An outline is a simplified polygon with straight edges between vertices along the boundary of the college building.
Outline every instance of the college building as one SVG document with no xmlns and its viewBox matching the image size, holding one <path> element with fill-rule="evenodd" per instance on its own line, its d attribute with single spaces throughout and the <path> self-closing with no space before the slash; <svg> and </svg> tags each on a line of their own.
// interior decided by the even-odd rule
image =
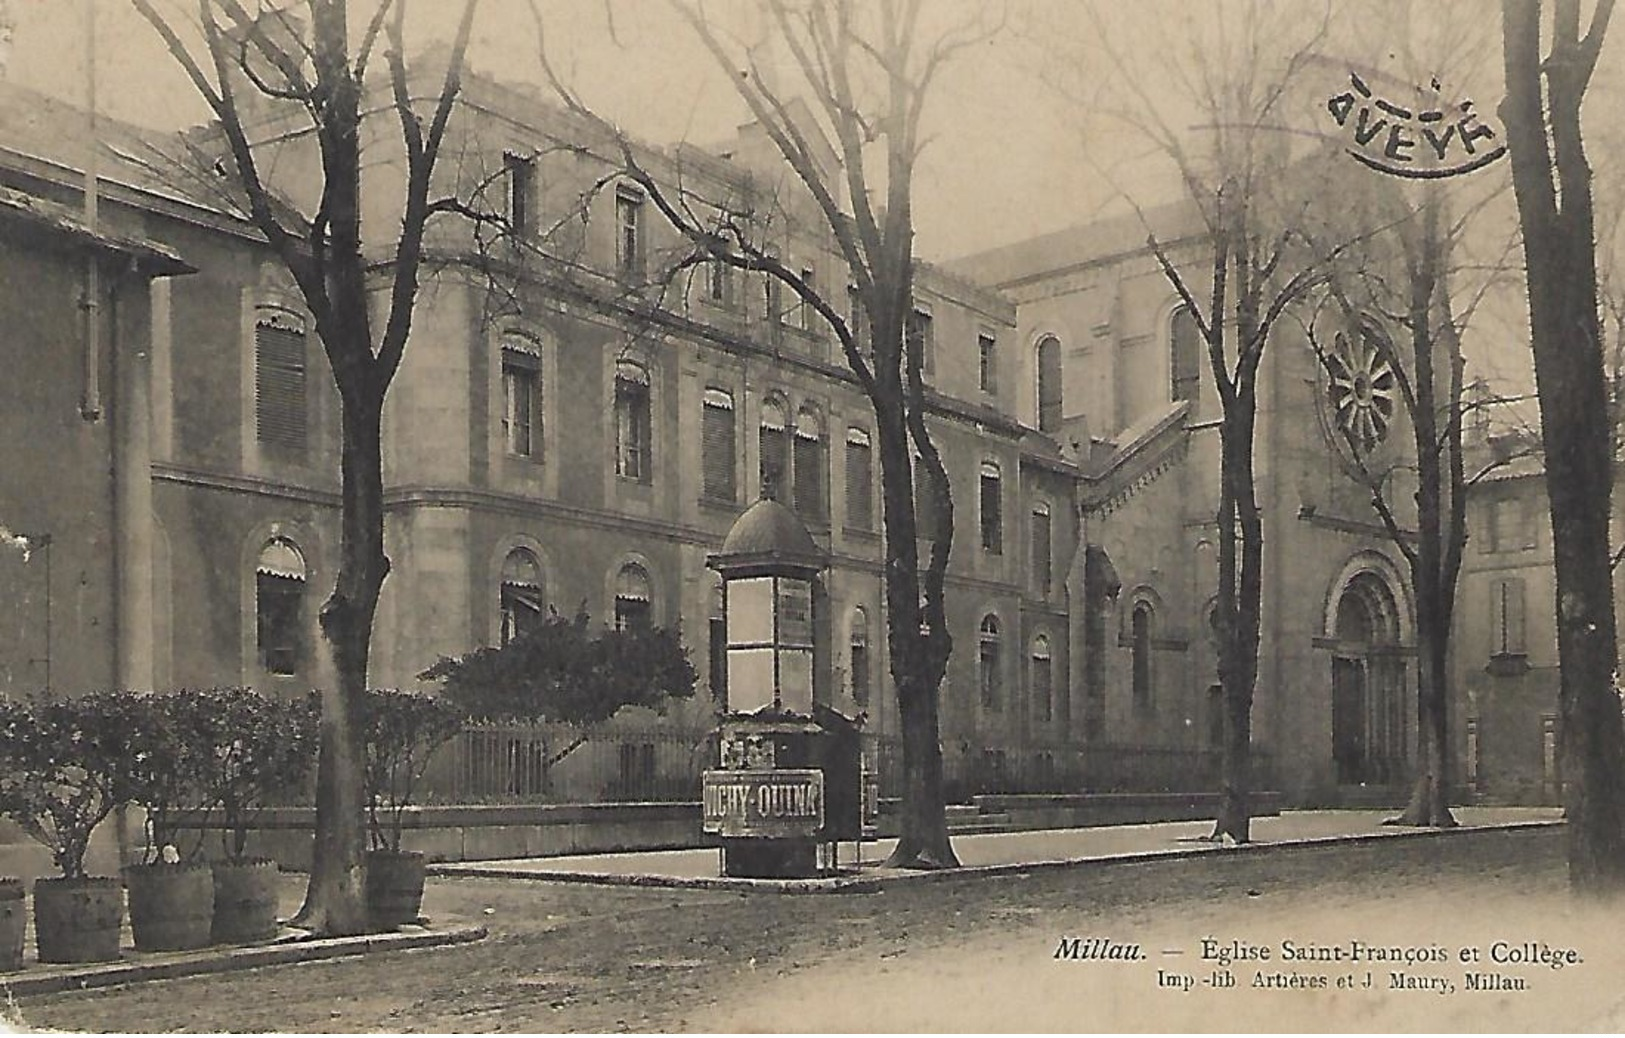
<svg viewBox="0 0 1625 1038">
<path fill-rule="evenodd" d="M 817 700 L 863 722 L 873 768 L 895 771 L 898 724 L 886 656 L 878 464 L 870 409 L 822 318 L 768 278 L 715 263 L 682 265 L 688 248 L 635 180 L 621 176 L 617 141 L 528 91 L 470 73 L 455 109 L 436 185 L 501 217 L 501 226 L 437 216 L 409 345 L 385 407 L 386 580 L 374 635 L 371 682 L 409 688 L 436 659 L 505 641 L 554 610 L 611 623 L 678 625 L 702 679 L 694 700 L 610 722 L 640 731 L 708 731 L 725 677 L 720 579 L 705 565 L 737 517 L 763 495 L 789 504 L 830 558 L 815 605 Z M 288 276 L 204 163 L 208 137 L 167 138 L 99 119 L 95 145 L 85 112 L 12 84 L 0 86 L 0 224 L 8 366 L 13 463 L 0 478 L 0 525 L 27 540 L 0 552 L 0 693 L 243 685 L 289 696 L 324 683 L 315 616 L 337 566 L 338 405 L 324 352 Z M 953 653 L 942 688 L 941 733 L 950 793 L 1211 788 L 1217 779 L 1217 677 L 1213 637 L 1219 407 L 1202 345 L 1133 218 L 1072 228 L 947 264 L 919 264 L 910 330 L 923 347 L 931 432 L 947 463 L 956 529 L 947 586 Z M 1253 725 L 1262 778 L 1297 803 L 1354 803 L 1401 796 L 1416 743 L 1414 607 L 1396 549 L 1332 450 L 1322 367 L 1298 328 L 1281 325 L 1266 355 L 1258 410 L 1257 467 L 1266 543 L 1263 644 Z M 758 126 L 717 147 L 632 145 L 639 164 L 693 208 L 728 212 L 829 300 L 850 298 L 840 249 Z M 313 145 L 273 105 L 254 124 L 255 139 L 276 140 L 276 186 L 301 199 L 315 181 Z M 616 782 L 697 775 L 694 759 L 647 746 L 619 753 Z M 1200 261 L 1204 238 L 1191 210 L 1176 205 L 1146 215 L 1173 255 Z M 404 168 L 394 133 L 369 137 L 367 176 L 383 184 Z M 1495 737 L 1485 691 L 1466 730 L 1483 771 Z M 95 225 L 83 215 L 87 166 L 99 172 Z M 1382 415 L 1389 443 L 1408 441 L 1400 416 Z M 921 539 L 941 535 L 941 516 L 922 508 Z M 103 294 L 86 301 L 91 266 Z"/>
</svg>

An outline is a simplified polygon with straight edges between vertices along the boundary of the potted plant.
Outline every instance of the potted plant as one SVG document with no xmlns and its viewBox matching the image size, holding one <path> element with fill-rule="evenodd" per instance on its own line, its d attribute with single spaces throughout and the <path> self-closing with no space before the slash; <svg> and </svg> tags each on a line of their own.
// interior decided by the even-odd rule
<svg viewBox="0 0 1625 1038">
<path fill-rule="evenodd" d="M 213 759 L 206 700 L 189 691 L 139 697 L 131 713 L 127 742 L 129 796 L 145 809 L 143 862 L 123 869 L 135 948 L 144 951 L 196 949 L 210 944 L 213 915 L 213 878 L 208 863 L 200 860 L 201 834 L 184 841 L 181 833 L 188 824 L 194 831 L 209 806 L 209 767 Z"/>
<path fill-rule="evenodd" d="M 401 849 L 404 812 L 413 802 L 414 791 L 434 751 L 459 731 L 464 720 L 460 711 L 444 699 L 426 694 L 397 690 L 371 690 L 367 696 L 364 777 L 371 850 L 368 855 L 366 888 L 369 917 L 374 926 L 381 928 L 412 922 L 419 918 L 425 873 L 424 855 Z"/>
<path fill-rule="evenodd" d="M 248 833 L 252 822 L 269 799 L 296 791 L 314 765 L 318 718 L 313 696 L 290 702 L 269 699 L 248 688 L 224 688 L 205 693 L 199 703 L 200 725 L 209 749 L 208 801 L 221 817 L 222 859 L 212 863 L 213 899 L 212 940 L 216 943 L 244 943 L 272 938 L 277 931 L 278 871 L 274 860 L 248 855 Z"/>
<path fill-rule="evenodd" d="M 84 862 L 93 830 L 125 799 L 126 756 L 122 746 L 129 722 L 131 696 L 121 693 L 100 693 L 29 707 L 16 703 L 0 703 L 0 745 L 7 746 L 11 764 L 0 777 L 0 810 L 50 851 L 60 876 L 38 879 L 33 887 L 37 956 L 44 963 L 96 962 L 118 959 L 124 895 L 118 878 L 87 876 Z"/>
</svg>

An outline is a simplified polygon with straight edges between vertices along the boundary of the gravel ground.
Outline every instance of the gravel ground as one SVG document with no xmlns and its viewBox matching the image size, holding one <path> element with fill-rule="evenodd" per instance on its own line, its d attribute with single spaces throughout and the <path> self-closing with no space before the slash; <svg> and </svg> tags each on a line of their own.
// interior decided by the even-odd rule
<svg viewBox="0 0 1625 1038">
<path fill-rule="evenodd" d="M 791 896 L 452 878 L 431 880 L 424 910 L 436 918 L 480 919 L 493 937 L 474 946 L 387 954 L 18 1001 L 5 1012 L 16 1025 L 84 1031 L 446 1031 L 787 1030 L 1556 1030 L 1625 1028 L 1619 912 L 1575 903 L 1565 894 L 1560 830 L 1491 833 L 1068 870 L 907 886 L 867 895 Z M 1331 949 L 1357 940 L 1378 948 L 1408 948 L 1448 957 L 1445 963 L 1281 961 L 1283 942 Z M 1219 963 L 1200 960 L 1203 939 L 1271 948 L 1272 960 L 1233 963 L 1234 989 L 1203 986 Z M 1061 937 L 1093 937 L 1142 946 L 1139 962 L 1056 959 Z M 1576 950 L 1583 960 L 1560 967 L 1488 962 L 1496 943 Z M 1467 990 L 1467 973 L 1488 971 L 1524 983 L 1522 990 Z M 1328 988 L 1253 988 L 1258 974 L 1309 984 L 1322 975 Z M 1455 985 L 1446 994 L 1390 985 L 1395 970 L 1420 983 Z M 1463 947 L 1479 949 L 1479 965 L 1460 964 Z M 1346 973 L 1356 988 L 1334 988 Z"/>
</svg>

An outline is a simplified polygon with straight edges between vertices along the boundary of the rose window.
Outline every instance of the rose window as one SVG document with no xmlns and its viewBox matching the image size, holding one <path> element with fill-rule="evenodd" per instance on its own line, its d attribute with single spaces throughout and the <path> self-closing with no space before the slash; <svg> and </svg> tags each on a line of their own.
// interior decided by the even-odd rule
<svg viewBox="0 0 1625 1038">
<path fill-rule="evenodd" d="M 1394 370 L 1375 338 L 1376 331 L 1360 327 L 1354 334 L 1338 331 L 1326 362 L 1329 378 L 1328 395 L 1332 410 L 1331 418 L 1337 429 L 1361 453 L 1371 450 L 1386 436 L 1394 413 L 1396 380 Z"/>
</svg>

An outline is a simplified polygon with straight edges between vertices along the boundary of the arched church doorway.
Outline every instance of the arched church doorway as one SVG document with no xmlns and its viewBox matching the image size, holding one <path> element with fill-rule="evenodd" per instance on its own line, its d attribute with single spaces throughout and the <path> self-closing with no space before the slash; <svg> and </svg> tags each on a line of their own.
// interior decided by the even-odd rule
<svg viewBox="0 0 1625 1038">
<path fill-rule="evenodd" d="M 1383 785 L 1402 782 L 1406 775 L 1406 660 L 1399 650 L 1401 635 L 1399 613 L 1392 590 L 1379 574 L 1365 570 L 1354 575 L 1343 588 L 1336 606 L 1332 666 L 1332 743 L 1337 782 L 1343 785 Z"/>
</svg>

